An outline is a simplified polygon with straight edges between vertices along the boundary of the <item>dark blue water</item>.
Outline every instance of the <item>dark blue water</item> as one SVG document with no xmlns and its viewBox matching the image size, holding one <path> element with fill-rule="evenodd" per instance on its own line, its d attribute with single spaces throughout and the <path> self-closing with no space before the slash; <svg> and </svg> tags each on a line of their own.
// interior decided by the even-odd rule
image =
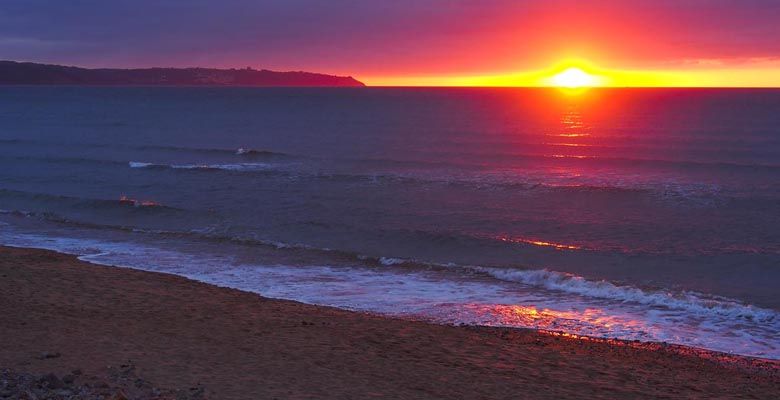
<svg viewBox="0 0 780 400">
<path fill-rule="evenodd" d="M 94 261 L 165 271 L 278 297 L 393 314 L 419 316 L 438 321 L 535 327 L 614 337 L 666 341 L 780 359 L 780 90 L 605 89 L 576 93 L 547 89 L 341 89 L 4 87 L 0 94 L 0 239 L 7 244 L 53 248 L 85 255 Z"/>
</svg>

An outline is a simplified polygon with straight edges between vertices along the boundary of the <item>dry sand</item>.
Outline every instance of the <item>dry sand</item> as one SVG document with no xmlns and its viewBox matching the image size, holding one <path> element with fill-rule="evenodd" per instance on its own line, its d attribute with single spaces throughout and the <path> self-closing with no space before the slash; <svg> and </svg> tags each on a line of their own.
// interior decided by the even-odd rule
<svg viewBox="0 0 780 400">
<path fill-rule="evenodd" d="M 382 317 L 267 298 L 257 295 L 195 282 L 181 277 L 84 263 L 71 256 L 46 251 L 0 247 L 0 367 L 20 372 L 65 374 L 78 367 L 88 378 L 99 379 L 122 365 L 134 364 L 136 375 L 159 387 L 177 390 L 201 385 L 209 399 L 415 399 L 438 398 L 456 399 L 665 398 L 780 398 L 780 367 L 774 362 L 714 356 L 670 346 L 628 344 L 574 339 L 525 330 L 444 326 Z"/>
</svg>

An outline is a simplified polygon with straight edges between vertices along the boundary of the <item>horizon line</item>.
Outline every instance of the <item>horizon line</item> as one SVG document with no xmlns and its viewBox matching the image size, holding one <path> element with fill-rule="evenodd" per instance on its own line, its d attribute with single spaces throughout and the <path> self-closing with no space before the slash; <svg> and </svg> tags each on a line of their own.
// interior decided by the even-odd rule
<svg viewBox="0 0 780 400">
<path fill-rule="evenodd" d="M 188 66 L 184 67 L 164 66 L 136 67 L 89 67 L 70 64 L 60 64 L 53 62 L 22 61 L 7 59 L 0 59 L 0 62 L 8 62 L 24 64 L 33 64 L 77 68 L 91 70 L 111 69 L 124 70 L 173 69 L 204 69 L 227 70 L 246 70 L 279 72 L 284 73 L 290 72 L 295 73 L 307 73 L 354 79 L 369 88 L 478 88 L 533 89 L 531 88 L 570 90 L 605 89 L 780 89 L 780 85 L 772 86 L 719 86 L 715 85 L 691 86 L 671 85 L 667 86 L 657 85 L 645 86 L 619 85 L 599 85 L 568 88 L 551 85 L 427 85 L 371 85 L 355 75 L 325 72 L 315 72 L 304 69 L 281 69 L 277 70 L 261 68 L 255 66 L 235 67 L 220 67 Z M 0 84 L 4 86 L 111 86 L 117 87 L 122 86 L 176 87 L 221 87 L 229 85 L 164 85 L 100 84 L 71 85 L 67 84 Z M 339 86 L 294 86 L 232 85 L 228 87 L 341 87 Z"/>
</svg>

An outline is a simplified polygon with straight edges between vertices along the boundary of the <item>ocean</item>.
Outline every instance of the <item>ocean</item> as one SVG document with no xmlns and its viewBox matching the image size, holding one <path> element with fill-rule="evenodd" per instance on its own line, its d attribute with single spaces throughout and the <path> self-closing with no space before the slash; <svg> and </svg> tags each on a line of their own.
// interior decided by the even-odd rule
<svg viewBox="0 0 780 400">
<path fill-rule="evenodd" d="M 171 273 L 268 296 L 440 323 L 522 327 L 609 338 L 673 343 L 742 355 L 780 359 L 780 90 L 718 89 L 592 89 L 588 90 L 453 88 L 294 88 L 8 87 L 0 89 L 0 244 L 51 249 L 76 254 L 91 262 Z"/>
</svg>

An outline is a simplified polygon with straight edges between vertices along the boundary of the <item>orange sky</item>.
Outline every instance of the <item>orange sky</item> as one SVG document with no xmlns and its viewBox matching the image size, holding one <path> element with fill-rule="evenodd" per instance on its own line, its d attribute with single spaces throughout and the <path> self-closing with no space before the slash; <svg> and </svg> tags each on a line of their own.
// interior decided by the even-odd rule
<svg viewBox="0 0 780 400">
<path fill-rule="evenodd" d="M 507 7 L 505 12 L 494 16 L 489 25 L 469 31 L 459 44 L 435 59 L 422 59 L 418 69 L 432 71 L 427 73 L 389 71 L 379 74 L 368 71 L 360 77 L 369 85 L 394 86 L 548 86 L 551 76 L 569 67 L 578 67 L 598 77 L 598 86 L 637 87 L 680 86 L 687 87 L 780 87 L 780 22 L 780 2 L 763 1 L 616 1 L 580 2 L 553 0 L 515 8 Z"/>
<path fill-rule="evenodd" d="M 242 68 L 248 66 L 278 70 L 300 70 L 352 76 L 370 85 L 539 86 L 556 72 L 573 65 L 600 77 L 600 84 L 612 86 L 725 86 L 780 87 L 780 1 L 774 0 L 527 0 L 407 0 L 385 1 L 341 0 L 330 2 L 315 0 L 283 0 L 207 2 L 186 0 L 115 2 L 51 2 L 44 6 L 25 0 L 5 0 L 0 10 L 0 58 L 95 67 L 150 67 L 154 66 Z"/>
<path fill-rule="evenodd" d="M 544 69 L 524 71 L 508 71 L 469 75 L 419 75 L 369 76 L 361 79 L 370 86 L 508 86 L 539 87 L 555 85 L 550 79 L 567 68 L 573 67 L 581 69 L 594 77 L 596 82 L 592 86 L 617 87 L 780 87 L 780 62 L 772 60 L 758 60 L 730 65 L 726 63 L 702 67 L 680 67 L 665 69 L 646 70 L 636 69 L 616 69 L 602 68 L 589 60 L 564 60 Z"/>
<path fill-rule="evenodd" d="M 700 87 L 780 87 L 780 19 L 780 2 L 762 1 L 613 1 L 583 2 L 553 0 L 519 5 L 506 5 L 502 12 L 491 14 L 491 18 L 486 24 L 475 23 L 462 34 L 456 46 L 434 50 L 432 57 L 422 57 L 416 69 L 390 70 L 383 73 L 366 72 L 360 76 L 369 85 L 455 86 L 549 86 L 549 77 L 569 67 L 578 67 L 598 77 L 599 85 L 625 87 L 689 86 Z M 422 70 L 431 71 L 426 73 L 415 73 Z"/>
</svg>

